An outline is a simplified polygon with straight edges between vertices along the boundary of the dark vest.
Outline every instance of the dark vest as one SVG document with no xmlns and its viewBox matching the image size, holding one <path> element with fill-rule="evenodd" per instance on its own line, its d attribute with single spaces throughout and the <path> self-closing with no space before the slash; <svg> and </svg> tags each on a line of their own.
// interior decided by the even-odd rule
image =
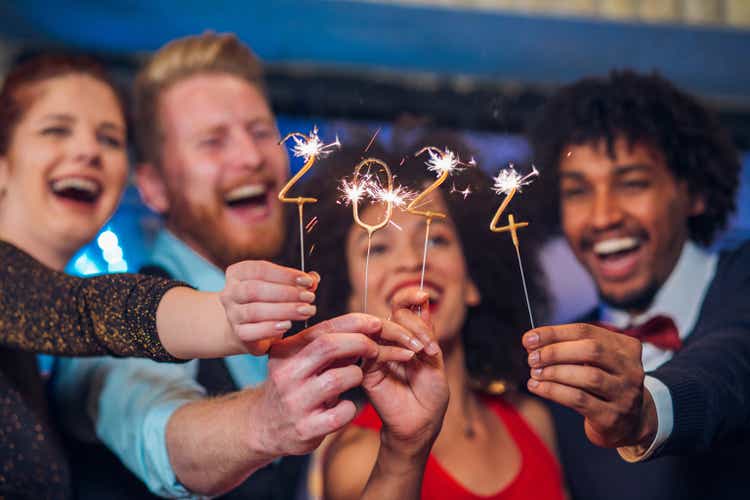
<svg viewBox="0 0 750 500">
<path fill-rule="evenodd" d="M 149 492 L 145 485 L 121 463 L 117 457 L 103 445 L 83 443 L 78 440 L 67 438 L 67 447 L 71 452 L 71 460 L 76 498 L 89 500 L 100 499 L 116 500 L 149 499 L 159 498 Z M 308 456 L 289 456 L 275 462 L 257 471 L 235 489 L 219 498 L 230 500 L 250 499 L 255 500 L 291 500 L 295 498 L 298 486 L 302 484 L 308 461 Z M 206 390 L 209 396 L 219 396 L 239 389 L 234 382 L 223 359 L 199 360 L 197 380 Z M 157 266 L 145 266 L 140 273 L 172 278 L 165 270 Z"/>
<path fill-rule="evenodd" d="M 750 475 L 747 468 L 747 448 L 750 443 L 750 435 L 744 433 L 731 442 L 715 447 L 711 452 L 686 456 L 666 456 L 635 464 L 625 463 L 615 450 L 600 448 L 590 443 L 584 433 L 582 416 L 569 409 L 550 402 L 550 407 L 555 421 L 560 457 L 571 496 L 575 499 L 641 500 L 750 499 Z M 685 347 L 709 330 L 701 329 L 719 309 L 715 305 L 728 298 L 724 293 L 722 265 L 727 259 L 721 258 L 715 277 L 706 295 L 694 331 L 685 339 Z M 592 311 L 577 322 L 592 322 L 598 319 L 597 311 Z M 747 300 L 747 295 L 740 300 Z"/>
</svg>

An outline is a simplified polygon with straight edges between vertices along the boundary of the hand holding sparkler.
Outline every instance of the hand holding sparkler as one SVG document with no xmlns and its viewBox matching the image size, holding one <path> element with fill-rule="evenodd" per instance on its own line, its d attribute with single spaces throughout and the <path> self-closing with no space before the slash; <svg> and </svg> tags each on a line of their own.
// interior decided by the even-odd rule
<svg viewBox="0 0 750 500">
<path fill-rule="evenodd" d="M 489 227 L 492 232 L 511 232 L 512 240 L 515 248 L 524 291 L 525 298 L 531 325 L 534 329 L 534 321 L 531 309 L 525 277 L 520 253 L 520 249 L 517 229 L 529 226 L 528 222 L 516 222 L 513 214 L 508 214 L 508 224 L 504 226 L 498 226 L 499 220 L 505 210 L 516 192 L 520 192 L 522 187 L 531 183 L 533 178 L 539 175 L 539 173 L 534 166 L 532 172 L 524 176 L 520 175 L 511 163 L 508 168 L 501 170 L 497 176 L 493 178 L 494 182 L 493 190 L 498 194 L 502 194 L 506 196 L 498 208 L 491 222 Z"/>
</svg>

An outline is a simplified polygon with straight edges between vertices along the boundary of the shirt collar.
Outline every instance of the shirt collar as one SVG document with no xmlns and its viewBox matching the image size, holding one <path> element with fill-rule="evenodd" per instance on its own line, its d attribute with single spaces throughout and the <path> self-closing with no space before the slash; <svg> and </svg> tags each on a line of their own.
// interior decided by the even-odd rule
<svg viewBox="0 0 750 500">
<path fill-rule="evenodd" d="M 157 235 L 151 257 L 153 263 L 162 267 L 175 279 L 183 281 L 200 290 L 207 291 L 219 291 L 224 288 L 225 280 L 224 272 L 197 253 L 167 229 L 162 229 Z"/>
<path fill-rule="evenodd" d="M 604 303 L 600 304 L 600 316 L 602 321 L 621 329 L 642 324 L 655 316 L 661 315 L 668 316 L 674 321 L 681 339 L 685 339 L 689 335 L 696 323 L 703 301 L 715 274 L 718 260 L 718 255 L 700 247 L 691 241 L 686 241 L 677 263 L 667 280 L 657 293 L 650 307 L 643 314 L 632 316 L 625 311 L 611 307 Z"/>
</svg>

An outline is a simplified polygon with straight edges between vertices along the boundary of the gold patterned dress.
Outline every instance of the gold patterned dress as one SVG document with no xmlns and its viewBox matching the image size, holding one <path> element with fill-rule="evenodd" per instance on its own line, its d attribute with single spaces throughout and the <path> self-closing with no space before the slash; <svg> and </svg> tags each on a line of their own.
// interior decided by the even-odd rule
<svg viewBox="0 0 750 500">
<path fill-rule="evenodd" d="M 86 278 L 79 278 L 49 269 L 12 245 L 0 240 L 0 498 L 67 498 L 70 493 L 70 481 L 65 455 L 47 411 L 44 387 L 38 373 L 34 352 L 68 356 L 86 356 L 103 355 L 147 357 L 160 361 L 176 361 L 159 342 L 156 326 L 156 310 L 164 294 L 174 286 L 187 286 L 182 283 L 151 276 L 118 274 Z"/>
</svg>

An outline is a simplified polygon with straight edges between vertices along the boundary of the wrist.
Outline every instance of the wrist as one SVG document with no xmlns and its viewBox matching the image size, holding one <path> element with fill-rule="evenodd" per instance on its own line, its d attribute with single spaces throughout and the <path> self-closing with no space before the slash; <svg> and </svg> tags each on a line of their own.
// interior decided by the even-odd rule
<svg viewBox="0 0 750 500">
<path fill-rule="evenodd" d="M 265 383 L 257 387 L 243 390 L 237 395 L 242 399 L 243 417 L 245 424 L 241 427 L 246 430 L 240 440 L 245 444 L 249 458 L 261 468 L 282 455 L 278 448 L 276 441 L 268 430 L 266 424 L 267 420 L 263 410 L 263 401 L 265 396 L 266 388 Z"/>
<path fill-rule="evenodd" d="M 649 390 L 644 387 L 640 415 L 640 420 L 637 432 L 635 445 L 647 449 L 655 439 L 658 428 L 658 420 L 656 407 L 652 396 Z"/>
<path fill-rule="evenodd" d="M 418 463 L 423 459 L 425 462 L 430 452 L 436 436 L 427 435 L 429 436 L 404 439 L 391 434 L 386 428 L 382 428 L 380 435 L 380 449 L 379 454 L 387 458 L 391 462 L 395 463 L 402 462 L 411 464 Z"/>
</svg>

